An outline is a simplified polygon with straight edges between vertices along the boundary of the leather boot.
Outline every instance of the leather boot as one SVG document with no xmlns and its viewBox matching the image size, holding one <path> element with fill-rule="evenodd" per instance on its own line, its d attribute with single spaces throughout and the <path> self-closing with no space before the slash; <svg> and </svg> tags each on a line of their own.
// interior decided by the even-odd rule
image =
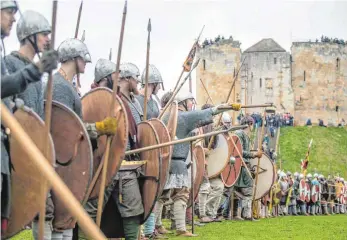
<svg viewBox="0 0 347 240">
<path fill-rule="evenodd" d="M 241 208 L 238 208 L 237 211 L 237 216 L 234 217 L 234 220 L 239 221 L 243 221 L 244 220 L 241 216 Z"/>
<path fill-rule="evenodd" d="M 184 231 L 178 230 L 176 232 L 176 236 L 185 237 L 196 237 L 199 235 L 195 234 L 192 234 L 192 233 L 188 231 Z"/>
</svg>

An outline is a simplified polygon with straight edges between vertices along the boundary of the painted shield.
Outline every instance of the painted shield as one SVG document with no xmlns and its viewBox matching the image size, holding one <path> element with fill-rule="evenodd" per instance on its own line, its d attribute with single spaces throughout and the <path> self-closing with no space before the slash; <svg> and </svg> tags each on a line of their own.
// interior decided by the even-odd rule
<svg viewBox="0 0 347 240">
<path fill-rule="evenodd" d="M 306 190 L 305 202 L 310 202 L 311 198 L 311 191 L 310 184 L 306 182 L 305 184 L 307 185 L 305 186 Z"/>
<path fill-rule="evenodd" d="M 170 115 L 169 114 L 169 119 L 166 125 L 168 129 L 171 139 L 174 140 L 176 136 L 177 123 L 178 111 L 178 105 L 176 101 L 174 101 L 171 105 L 169 109 Z"/>
<path fill-rule="evenodd" d="M 194 189 L 194 201 L 195 201 L 198 195 L 200 187 L 202 183 L 204 177 L 205 163 L 205 153 L 202 146 L 200 145 L 196 145 L 193 150 L 193 154 L 194 158 L 193 162 L 194 166 L 193 167 L 194 168 L 193 175 L 194 183 L 193 181 Z M 188 176 L 191 183 L 191 177 L 190 173 L 191 171 L 191 167 L 189 168 L 188 169 Z M 191 194 L 188 203 L 188 207 L 190 207 L 192 203 Z M 187 162 L 190 162 L 191 156 L 190 151 L 187 158 Z"/>
<path fill-rule="evenodd" d="M 221 178 L 223 182 L 226 187 L 230 187 L 234 185 L 239 177 L 241 170 L 242 163 L 241 159 L 243 151 L 242 146 L 240 140 L 238 136 L 234 134 L 230 134 L 231 150 L 231 154 L 235 159 L 235 164 L 231 164 L 230 165 L 229 160 L 227 165 L 224 169 L 221 174 Z M 238 152 L 239 153 L 241 154 L 239 156 Z"/>
<path fill-rule="evenodd" d="M 260 166 L 259 169 L 257 187 L 255 195 L 255 200 L 257 200 L 268 194 L 275 181 L 275 169 L 274 165 L 272 161 L 268 155 L 263 153 L 261 158 L 259 162 Z M 258 158 L 255 158 L 250 160 L 251 168 L 251 172 L 257 173 L 256 172 L 257 170 Z M 255 152 L 257 151 L 252 151 Z M 255 178 L 254 181 L 255 183 Z"/>
<path fill-rule="evenodd" d="M 30 223 L 37 214 L 39 212 L 41 199 L 41 186 L 44 179 L 45 179 L 40 171 L 32 162 L 24 151 L 22 146 L 13 138 L 10 138 L 10 147 L 11 161 L 13 166 L 11 178 L 12 184 L 11 195 L 11 211 L 7 231 L 1 234 L 3 238 L 8 238 L 20 232 L 26 225 Z M 48 149 L 49 153 L 45 156 L 53 165 L 55 160 L 55 154 L 53 142 L 51 138 L 47 145 L 45 134 L 44 123 L 36 113 L 30 109 L 18 109 L 14 114 L 15 117 L 29 136 L 40 150 L 43 154 Z"/>
<path fill-rule="evenodd" d="M 118 171 L 124 158 L 124 155 L 128 139 L 128 123 L 126 111 L 120 98 L 117 96 L 115 99 L 115 107 L 113 113 L 116 117 L 118 121 L 117 132 L 112 139 L 111 148 L 107 169 L 106 186 L 110 184 Z M 113 91 L 107 88 L 95 88 L 83 96 L 82 101 L 82 113 L 84 122 L 92 123 L 103 120 L 110 115 L 110 110 L 113 99 Z M 106 149 L 106 136 L 102 136 L 97 139 L 97 147 L 93 153 L 94 164 L 93 177 L 101 162 Z M 101 177 L 100 173 L 89 198 L 90 199 L 98 197 L 100 188 Z"/>
<path fill-rule="evenodd" d="M 56 171 L 58 174 L 69 188 L 78 201 L 82 202 L 84 198 L 92 176 L 93 163 L 92 148 L 88 133 L 86 130 L 82 121 L 74 112 L 61 103 L 53 102 L 52 107 L 51 133 L 55 148 L 56 154 Z M 52 194 L 52 198 L 54 205 L 54 213 L 53 228 L 59 230 L 70 229 L 74 227 L 75 222 L 72 216 L 53 190 Z"/>
<path fill-rule="evenodd" d="M 147 151 L 140 153 L 141 160 L 147 160 L 147 165 L 146 163 L 143 170 L 144 176 L 140 181 L 144 210 L 144 214 L 143 218 L 142 223 L 146 221 L 153 209 L 158 196 L 159 196 L 160 182 L 161 160 L 160 149 L 155 149 L 153 150 Z M 138 130 L 137 139 L 138 137 L 139 148 L 143 147 L 155 145 L 159 144 L 159 138 L 152 124 L 148 122 L 142 122 L 137 125 Z"/>
<path fill-rule="evenodd" d="M 313 185 L 311 191 L 311 201 L 315 203 L 315 202 L 319 201 L 319 185 Z"/>
<path fill-rule="evenodd" d="M 299 185 L 299 197 L 302 202 L 304 202 L 306 198 L 306 183 L 304 179 L 301 179 Z"/>
<path fill-rule="evenodd" d="M 207 170 L 208 176 L 209 178 L 213 178 L 220 175 L 224 168 L 228 165 L 231 154 L 232 148 L 232 144 L 230 140 L 230 136 L 227 134 L 221 134 L 217 135 L 218 139 L 217 138 L 217 143 L 214 149 L 210 149 L 209 153 L 206 158 L 207 162 Z"/>
<path fill-rule="evenodd" d="M 147 161 L 142 170 L 143 176 L 139 179 L 144 209 L 144 213 L 140 224 L 144 223 L 152 211 L 158 196 L 160 186 L 159 182 L 160 178 L 160 149 L 155 149 L 153 150 L 147 151 L 140 153 L 141 159 Z M 115 202 L 112 197 L 111 197 L 107 203 L 102 214 L 101 225 L 101 229 L 107 238 L 124 238 L 123 223 L 119 212 Z M 155 130 L 152 124 L 147 121 L 146 122 L 142 122 L 137 125 L 138 129 L 138 142 L 140 147 L 155 145 L 159 143 L 159 139 Z"/>
<path fill-rule="evenodd" d="M 165 185 L 167 177 L 169 176 L 170 165 L 171 163 L 171 159 L 173 148 L 172 146 L 166 146 L 168 147 L 160 148 L 161 152 L 162 160 L 160 172 L 160 182 L 159 195 L 161 195 Z M 170 142 L 171 140 L 168 130 L 165 125 L 161 120 L 154 118 L 155 119 L 150 119 L 149 121 L 155 129 L 159 138 L 159 142 L 161 143 Z"/>
</svg>

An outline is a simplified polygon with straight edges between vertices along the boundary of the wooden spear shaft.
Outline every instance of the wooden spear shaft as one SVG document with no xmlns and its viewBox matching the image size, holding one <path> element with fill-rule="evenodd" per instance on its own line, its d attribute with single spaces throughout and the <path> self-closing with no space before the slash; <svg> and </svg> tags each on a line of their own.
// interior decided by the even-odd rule
<svg viewBox="0 0 347 240">
<path fill-rule="evenodd" d="M 189 73 L 182 82 L 173 93 L 171 97 L 160 114 L 158 118 L 161 119 L 162 119 L 163 116 L 166 111 L 174 100 L 175 98 L 175 97 L 184 84 L 191 74 L 194 69 L 198 66 L 200 59 L 198 59 L 194 64 L 194 65 Z"/>
<path fill-rule="evenodd" d="M 44 135 L 47 143 L 51 142 L 50 141 L 51 118 L 52 105 L 53 85 L 52 73 L 50 71 L 47 84 L 46 94 L 45 115 L 45 128 Z M 38 235 L 39 239 L 43 239 L 44 235 L 44 226 L 45 222 L 46 204 L 47 194 L 49 187 L 44 179 L 41 186 L 41 203 L 39 215 L 39 231 Z M 57 15 L 58 1 L 53 1 L 52 14 L 52 23 L 51 40 L 51 44 L 49 48 L 54 49 L 56 29 L 56 21 Z M 45 156 L 48 156 L 49 150 L 49 143 L 47 145 L 44 152 Z"/>
<path fill-rule="evenodd" d="M 214 131 L 209 133 L 204 134 L 186 138 L 182 139 L 176 140 L 169 142 L 159 144 L 133 150 L 126 151 L 125 154 L 125 155 L 129 155 L 142 152 L 160 148 L 170 146 L 172 145 L 184 143 L 197 140 L 201 138 L 208 137 L 219 134 L 246 128 L 248 126 L 246 125 L 238 125 L 240 126 L 235 126 L 227 129 L 218 131 Z"/>
<path fill-rule="evenodd" d="M 260 158 L 258 158 L 257 165 L 255 180 L 255 182 L 253 194 L 252 206 L 254 209 L 255 205 L 255 197 L 257 189 L 258 181 L 259 172 L 260 166 Z M 262 141 L 264 133 L 265 124 L 264 122 L 266 118 L 266 113 L 265 108 L 263 114 L 263 119 L 265 119 L 261 122 L 263 122 L 262 127 L 260 138 L 258 140 L 258 151 L 263 151 L 261 149 Z M 251 212 L 254 214 L 254 211 Z M 253 216 L 254 218 L 254 215 Z"/>
<path fill-rule="evenodd" d="M 15 118 L 1 101 L 1 113 L 2 123 L 11 130 L 11 136 L 21 145 L 28 156 L 30 161 L 37 167 L 47 180 L 52 187 L 54 191 L 57 195 L 62 201 L 69 212 L 78 220 L 79 224 L 85 233 L 92 239 L 106 239 L 105 237 L 97 227 L 73 195 L 69 188 L 67 187 L 43 154 L 24 130 L 20 124 Z"/>
<path fill-rule="evenodd" d="M 208 97 L 208 100 L 209 98 L 211 102 L 214 106 L 214 103 L 210 95 L 209 94 L 209 93 L 206 87 L 201 78 L 200 77 L 200 81 Z"/>
<path fill-rule="evenodd" d="M 82 0 L 80 5 L 78 15 L 75 31 L 75 37 L 77 40 L 78 36 L 79 28 L 81 16 L 83 5 L 83 0 Z M 80 76 L 78 67 L 77 63 L 77 59 L 75 60 L 76 70 L 77 85 L 77 89 L 80 88 L 81 88 L 80 80 Z"/>
<path fill-rule="evenodd" d="M 147 46 L 146 63 L 145 83 L 144 102 L 144 112 L 143 121 L 146 121 L 147 119 L 147 112 L 148 94 L 148 85 L 149 69 L 149 65 L 150 47 L 150 41 L 151 25 L 151 21 L 149 18 L 147 30 L 148 32 Z"/>
<path fill-rule="evenodd" d="M 228 94 L 225 102 L 228 103 L 229 100 L 233 89 L 235 85 L 236 81 L 236 80 L 241 69 L 245 61 L 245 59 L 248 57 L 245 57 L 242 62 L 241 65 L 236 74 L 234 77 L 233 82 Z M 212 136 L 210 140 L 208 145 L 208 149 L 211 149 L 213 141 L 214 141 L 214 136 Z M 222 115 L 220 114 L 217 125 L 220 125 L 222 119 Z"/>
<path fill-rule="evenodd" d="M 108 136 L 107 138 L 105 154 L 104 157 L 102 173 L 100 187 L 98 202 L 97 216 L 96 221 L 97 224 L 100 228 L 102 211 L 103 210 L 104 194 L 106 181 L 107 169 L 108 165 L 110 148 L 112 139 L 112 136 Z M 125 24 L 127 12 L 127 1 L 125 1 L 123 12 L 122 22 L 120 34 L 120 38 L 119 42 L 117 59 L 116 66 L 116 74 L 113 85 L 113 101 L 111 102 L 111 106 L 109 115 L 112 116 L 114 113 L 115 104 L 117 96 L 118 90 L 118 83 L 120 64 L 122 48 L 123 41 L 124 35 Z"/>
</svg>

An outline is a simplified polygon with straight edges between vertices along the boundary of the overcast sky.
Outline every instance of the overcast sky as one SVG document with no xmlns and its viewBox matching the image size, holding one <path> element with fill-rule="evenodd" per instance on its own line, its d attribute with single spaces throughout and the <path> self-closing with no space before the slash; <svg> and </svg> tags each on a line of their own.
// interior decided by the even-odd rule
<svg viewBox="0 0 347 240">
<path fill-rule="evenodd" d="M 146 58 L 147 24 L 149 17 L 152 21 L 150 62 L 157 66 L 163 77 L 166 90 L 173 88 L 182 69 L 182 65 L 195 39 L 204 24 L 205 28 L 201 40 L 208 38 L 214 39 L 219 33 L 227 38 L 231 35 L 242 43 L 241 47 L 243 51 L 263 38 L 272 38 L 289 52 L 292 41 L 304 41 L 319 38 L 322 34 L 347 40 L 347 1 L 270 1 L 262 1 L 258 0 L 250 1 L 175 1 L 132 0 L 128 2 L 128 11 L 125 28 L 125 32 L 121 62 L 131 62 L 137 65 L 142 73 L 145 66 Z M 85 74 L 81 76 L 82 93 L 87 93 L 94 78 L 94 66 L 99 58 L 108 58 L 110 48 L 113 47 L 113 59 L 117 59 L 117 52 L 122 14 L 124 1 L 106 0 L 84 0 L 83 8 L 80 26 L 80 38 L 83 31 L 86 30 L 86 42 L 92 57 L 92 64 L 87 65 Z M 56 49 L 62 41 L 74 35 L 80 0 L 66 0 L 58 2 L 57 29 L 55 45 Z M 52 4 L 51 0 L 18 0 L 21 11 L 32 10 L 38 11 L 51 21 Z M 12 28 L 11 37 L 5 39 L 6 52 L 20 49 L 16 34 L 16 28 Z"/>
</svg>

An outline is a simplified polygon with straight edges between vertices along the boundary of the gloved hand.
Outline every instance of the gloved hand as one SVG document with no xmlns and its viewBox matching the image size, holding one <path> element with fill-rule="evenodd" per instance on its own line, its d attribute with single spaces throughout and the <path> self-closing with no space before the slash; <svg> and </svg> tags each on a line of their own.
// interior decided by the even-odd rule
<svg viewBox="0 0 347 240">
<path fill-rule="evenodd" d="M 97 131 L 99 135 L 113 135 L 116 133 L 117 129 L 117 122 L 116 118 L 112 117 L 108 117 L 106 118 L 100 122 L 96 122 L 95 125 Z"/>
<path fill-rule="evenodd" d="M 231 103 L 233 104 L 230 104 L 232 108 L 232 110 L 237 111 L 239 111 L 241 108 L 241 104 L 235 103 Z"/>
<path fill-rule="evenodd" d="M 231 165 L 234 165 L 236 161 L 235 157 L 231 156 L 230 155 L 229 162 Z"/>
<path fill-rule="evenodd" d="M 49 73 L 56 69 L 58 65 L 58 52 L 54 50 L 46 50 L 48 51 L 44 51 L 39 62 L 36 63 L 36 64 L 39 69 L 41 73 L 45 73 L 43 72 Z"/>
<path fill-rule="evenodd" d="M 255 158 L 261 158 L 262 156 L 262 151 L 258 151 L 255 155 Z"/>
</svg>

